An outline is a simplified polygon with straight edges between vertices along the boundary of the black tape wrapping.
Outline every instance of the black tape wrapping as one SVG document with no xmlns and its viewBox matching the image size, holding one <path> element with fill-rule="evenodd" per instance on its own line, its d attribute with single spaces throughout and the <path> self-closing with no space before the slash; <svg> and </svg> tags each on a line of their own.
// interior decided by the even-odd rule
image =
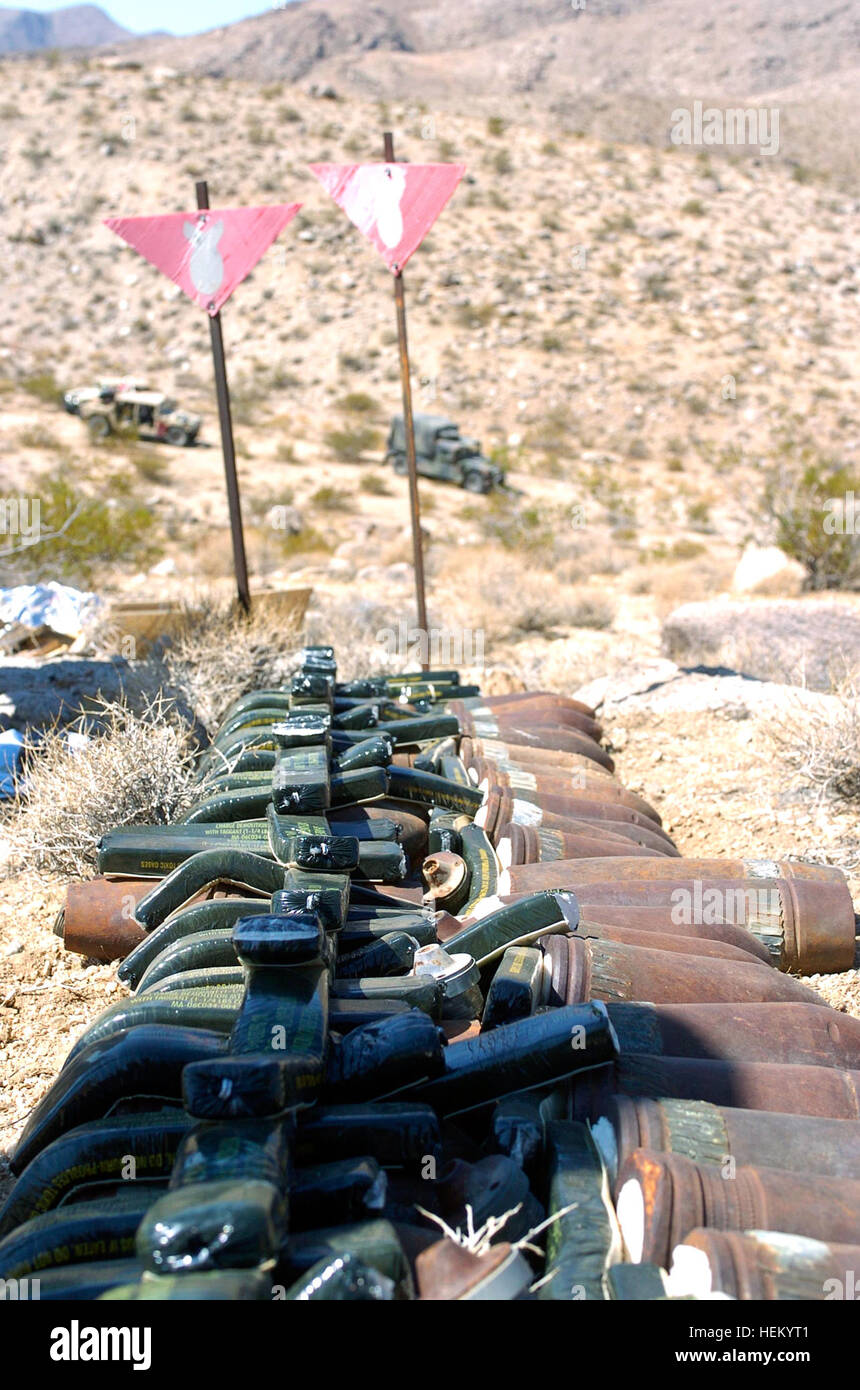
<svg viewBox="0 0 860 1390">
<path fill-rule="evenodd" d="M 444 1037 L 428 1015 L 417 1009 L 407 1013 L 354 1030 L 337 1044 L 331 1051 L 326 1072 L 325 1095 L 330 1102 L 347 1096 L 363 1099 L 380 1098 L 420 1079 L 431 1079 L 444 1071 Z"/>
<path fill-rule="evenodd" d="M 141 1222 L 137 1234 L 137 1254 L 147 1267 L 157 1273 L 186 1273 L 216 1269 L 254 1268 L 275 1257 L 282 1241 L 286 1220 L 284 1197 L 278 1187 L 267 1182 L 239 1178 L 201 1183 L 169 1191 L 151 1206 Z"/>
</svg>

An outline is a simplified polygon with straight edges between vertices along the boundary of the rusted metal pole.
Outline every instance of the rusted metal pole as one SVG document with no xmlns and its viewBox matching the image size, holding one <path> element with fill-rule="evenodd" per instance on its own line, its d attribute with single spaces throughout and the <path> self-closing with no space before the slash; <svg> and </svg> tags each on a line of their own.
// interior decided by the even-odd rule
<svg viewBox="0 0 860 1390">
<path fill-rule="evenodd" d="M 231 412 L 221 320 L 219 312 L 209 316 L 216 389 L 231 531 L 234 564 L 239 604 L 245 613 L 250 612 L 251 604 L 241 511 L 241 504 L 237 472 Z M 197 208 L 201 210 L 209 210 L 208 186 L 205 180 L 196 183 Z"/>
<path fill-rule="evenodd" d="M 410 370 L 407 333 L 404 284 L 402 271 L 395 269 L 394 283 L 401 377 L 404 426 L 408 472 L 417 616 L 422 645 L 421 670 L 429 669 L 429 634 L 426 607 L 425 582 L 421 528 Z M 395 163 L 392 132 L 384 132 L 384 158 L 386 163 Z"/>
</svg>

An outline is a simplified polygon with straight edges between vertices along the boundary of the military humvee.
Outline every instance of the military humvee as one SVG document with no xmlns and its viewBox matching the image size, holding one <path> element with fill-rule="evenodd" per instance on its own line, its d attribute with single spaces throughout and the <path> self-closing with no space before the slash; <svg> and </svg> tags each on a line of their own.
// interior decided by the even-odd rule
<svg viewBox="0 0 860 1390">
<path fill-rule="evenodd" d="M 453 482 L 473 493 L 485 493 L 505 483 L 503 471 L 482 455 L 478 440 L 461 436 L 458 426 L 446 417 L 419 413 L 414 418 L 417 469 L 420 475 Z M 387 446 L 386 462 L 391 462 L 396 473 L 406 475 L 408 471 L 403 415 L 395 415 L 392 420 Z"/>
<path fill-rule="evenodd" d="M 93 439 L 102 439 L 114 433 L 163 440 L 174 445 L 188 445 L 195 441 L 201 425 L 200 417 L 178 409 L 175 401 L 158 392 L 125 389 L 116 391 L 108 400 L 103 397 L 81 402 L 78 413 L 86 422 Z"/>
</svg>

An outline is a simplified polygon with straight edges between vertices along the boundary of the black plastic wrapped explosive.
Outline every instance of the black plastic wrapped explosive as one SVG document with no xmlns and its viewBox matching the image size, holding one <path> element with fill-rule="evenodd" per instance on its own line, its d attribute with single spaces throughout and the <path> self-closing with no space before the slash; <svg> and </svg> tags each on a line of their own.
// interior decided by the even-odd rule
<svg viewBox="0 0 860 1390">
<path fill-rule="evenodd" d="M 305 1164 L 339 1158 L 373 1154 L 381 1166 L 419 1171 L 428 1157 L 438 1160 L 442 1152 L 442 1141 L 438 1117 L 430 1106 L 417 1102 L 384 1101 L 362 1103 L 324 1104 L 298 1112 L 295 1142 L 296 1162 Z"/>
<path fill-rule="evenodd" d="M 387 977 L 407 974 L 413 966 L 415 954 L 420 944 L 409 932 L 401 931 L 388 933 L 352 952 L 344 952 L 343 932 L 339 940 L 340 948 L 336 965 L 337 978 Z"/>
<path fill-rule="evenodd" d="M 399 1297 L 411 1297 L 414 1291 L 410 1266 L 394 1226 L 384 1219 L 345 1225 L 329 1226 L 290 1236 L 273 1275 L 274 1287 L 279 1282 L 291 1284 L 321 1261 L 349 1254 L 361 1260 L 394 1282 Z"/>
<path fill-rule="evenodd" d="M 121 1100 L 137 1096 L 180 1098 L 183 1069 L 191 1062 L 221 1056 L 226 1048 L 223 1035 L 178 1027 L 167 1029 L 144 1025 L 114 1035 L 83 1050 L 71 1064 L 61 1072 L 50 1089 L 31 1113 L 10 1160 L 13 1171 L 19 1173 L 48 1144 L 73 1127 L 104 1115 Z"/>
<path fill-rule="evenodd" d="M 547 1127 L 547 1147 L 549 1166 L 549 1213 L 558 1218 L 547 1228 L 545 1273 L 539 1292 L 539 1299 L 569 1302 L 573 1299 L 600 1300 L 605 1299 L 604 1278 L 606 1270 L 622 1257 L 621 1240 L 600 1159 L 586 1124 L 553 1120 Z"/>
<path fill-rule="evenodd" d="M 290 1227 L 291 1231 L 310 1230 L 325 1224 L 372 1219 L 384 1210 L 389 1180 L 375 1158 L 370 1156 L 358 1156 L 293 1169 L 290 1185 L 291 1216 Z"/>
<path fill-rule="evenodd" d="M 314 872 L 349 874 L 359 869 L 360 855 L 360 844 L 357 838 L 344 835 L 317 835 L 299 834 L 294 838 L 292 861 L 298 868 Z"/>
<path fill-rule="evenodd" d="M 328 756 L 323 748 L 308 748 L 282 754 L 275 765 L 272 777 L 272 800 L 276 810 L 282 814 L 306 812 L 325 812 L 331 803 Z"/>
<path fill-rule="evenodd" d="M 134 1258 L 122 1259 L 92 1260 L 69 1266 L 59 1266 L 39 1271 L 39 1301 L 92 1301 L 102 1298 L 112 1289 L 139 1280 L 143 1270 L 141 1262 Z"/>
<path fill-rule="evenodd" d="M 237 964 L 229 966 L 212 966 L 196 969 L 185 969 L 139 986 L 137 992 L 138 996 L 153 994 L 161 995 L 203 988 L 210 989 L 238 986 L 244 988 L 244 973 L 241 966 Z"/>
<path fill-rule="evenodd" d="M 297 750 L 320 746 L 330 753 L 330 723 L 328 718 L 315 714 L 307 714 L 293 713 L 286 719 L 272 724 L 273 739 L 278 748 L 285 750 Z"/>
<path fill-rule="evenodd" d="M 215 1064 L 209 1061 L 187 1065 L 182 1076 L 182 1092 L 186 1111 L 199 1120 L 256 1119 L 277 1116 L 299 1103 L 296 1098 L 307 1080 L 307 1060 L 302 1056 L 255 1052 L 247 1055 L 225 1055 Z"/>
<path fill-rule="evenodd" d="M 496 970 L 488 992 L 482 1018 L 482 1029 L 486 1031 L 533 1014 L 543 1001 L 546 973 L 543 953 L 538 947 L 516 946 L 506 950 Z"/>
<path fill-rule="evenodd" d="M 270 1182 L 237 1178 L 196 1184 L 168 1191 L 149 1208 L 137 1231 L 137 1254 L 146 1267 L 157 1273 L 186 1274 L 205 1270 L 255 1268 L 274 1257 L 280 1247 L 284 1222 L 282 1193 Z"/>
<path fill-rule="evenodd" d="M 135 1157 L 135 1180 L 143 1186 L 167 1180 L 179 1145 L 193 1122 L 178 1108 L 164 1108 L 147 1112 L 117 1115 L 76 1126 L 43 1148 L 29 1163 L 19 1177 L 0 1213 L 0 1237 L 22 1223 L 61 1204 L 80 1186 L 122 1180 L 126 1172 L 129 1153 Z"/>
<path fill-rule="evenodd" d="M 347 1301 L 351 1302 L 374 1301 L 393 1301 L 396 1296 L 396 1287 L 393 1281 L 353 1254 L 345 1252 L 332 1257 L 326 1257 L 315 1264 L 284 1294 L 287 1301 Z"/>
<path fill-rule="evenodd" d="M 334 683 L 332 678 L 328 673 L 307 671 L 294 677 L 290 686 L 290 700 L 292 709 L 310 704 L 325 703 L 330 704 L 333 698 L 334 690 Z"/>
<path fill-rule="evenodd" d="M 425 1013 L 414 1008 L 407 1013 L 354 1030 L 333 1047 L 329 1055 L 325 1081 L 325 1099 L 330 1102 L 352 1098 L 359 1100 L 381 1098 L 419 1080 L 432 1078 L 444 1071 L 444 1040 L 440 1031 Z"/>
<path fill-rule="evenodd" d="M 378 918 L 357 916 L 357 910 L 351 908 L 347 921 L 339 936 L 338 970 L 341 971 L 341 963 L 345 957 L 392 934 L 408 936 L 420 946 L 436 943 L 436 929 L 434 916 L 420 909 L 413 912 L 392 913 Z M 366 974 L 387 974 L 387 970 L 380 971 L 372 970 Z"/>
<path fill-rule="evenodd" d="M 443 852 L 461 855 L 462 845 L 459 829 L 462 823 L 459 813 L 439 810 L 433 810 L 430 814 L 428 833 L 428 851 L 430 855 Z"/>
<path fill-rule="evenodd" d="M 333 770 L 339 774 L 360 768 L 373 767 L 389 767 L 394 751 L 394 741 L 389 734 L 373 736 L 352 744 L 334 757 Z"/>
<path fill-rule="evenodd" d="M 366 730 L 375 728 L 380 718 L 380 704 L 374 701 L 353 702 L 347 706 L 346 702 L 335 699 L 334 705 L 335 713 L 332 720 L 333 728 L 345 730 Z"/>
<path fill-rule="evenodd" d="M 529 1173 L 534 1172 L 543 1151 L 545 1125 L 541 1112 L 538 1094 L 533 1092 L 508 1097 L 496 1103 L 493 1112 L 490 1133 L 490 1142 L 495 1150 L 511 1158 Z"/>
<path fill-rule="evenodd" d="M 170 1188 L 185 1187 L 193 1184 L 239 1178 L 268 1182 L 286 1192 L 292 1120 L 279 1117 L 274 1119 L 207 1122 L 197 1123 L 185 1137 L 178 1150 L 170 1178 Z"/>
<path fill-rule="evenodd" d="M 360 853 L 359 863 L 362 855 L 370 855 L 369 845 L 400 843 L 400 828 L 396 821 L 384 817 L 348 820 L 339 820 L 334 828 L 325 817 L 280 815 L 271 802 L 266 808 L 266 827 L 269 851 L 280 863 L 294 862 L 294 843 L 297 835 L 328 836 L 333 834 L 357 839 L 364 848 Z"/>
<path fill-rule="evenodd" d="M 284 870 L 270 859 L 240 851 L 223 849 L 206 851 L 192 856 L 155 885 L 135 906 L 135 919 L 148 931 L 152 931 L 193 897 L 216 883 L 228 882 L 270 894 L 283 886 Z"/>
<path fill-rule="evenodd" d="M 494 1154 L 483 1158 L 474 1163 L 455 1163 L 450 1193 L 445 1193 L 445 1171 L 440 1174 L 438 1185 L 443 1188 L 445 1218 L 449 1225 L 465 1230 L 468 1222 L 467 1206 L 471 1208 L 471 1217 L 475 1230 L 485 1226 L 490 1219 L 508 1218 L 499 1232 L 498 1240 L 513 1242 L 525 1237 L 543 1221 L 545 1211 L 531 1191 L 528 1178 L 520 1165 L 506 1155 Z"/>
<path fill-rule="evenodd" d="M 612 1031 L 605 1008 L 595 1003 L 549 1010 L 473 1038 L 465 1038 L 445 1050 L 445 1074 L 413 1091 L 414 1098 L 433 1105 L 442 1114 L 456 1114 L 518 1091 L 546 1084 L 583 1070 L 599 1067 L 615 1059 Z"/>
<path fill-rule="evenodd" d="M 484 830 L 479 826 L 473 823 L 463 827 L 461 834 L 462 854 L 468 868 L 469 886 L 469 899 L 461 909 L 463 917 L 471 916 L 478 904 L 484 900 L 493 898 L 497 890 L 499 871 L 499 863 L 493 847 Z"/>
<path fill-rule="evenodd" d="M 446 941 L 446 950 L 468 952 L 483 967 L 502 955 L 510 945 L 536 941 L 541 936 L 555 930 L 562 932 L 575 929 L 579 913 L 576 897 L 572 892 L 542 892 L 498 908 L 466 927 Z"/>
<path fill-rule="evenodd" d="M 301 910 L 294 910 L 278 914 L 255 914 L 241 917 L 234 926 L 232 934 L 236 957 L 246 966 L 256 968 L 266 966 L 294 967 L 327 966 L 331 960 L 331 952 L 319 914 Z"/>
<path fill-rule="evenodd" d="M 309 897 L 313 896 L 313 910 L 318 914 L 325 930 L 338 930 L 345 924 L 350 898 L 350 878 L 346 875 L 313 873 L 295 868 L 282 869 L 283 879 L 282 890 L 278 894 L 278 911 L 294 906 L 300 908 L 307 903 Z"/>
</svg>

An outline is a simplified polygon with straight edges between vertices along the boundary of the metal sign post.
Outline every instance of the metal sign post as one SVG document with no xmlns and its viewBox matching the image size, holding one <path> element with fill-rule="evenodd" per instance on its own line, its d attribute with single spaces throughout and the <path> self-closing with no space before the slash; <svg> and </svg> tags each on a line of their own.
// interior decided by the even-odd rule
<svg viewBox="0 0 860 1390">
<path fill-rule="evenodd" d="M 216 390 L 230 521 L 234 566 L 239 604 L 246 614 L 250 612 L 251 603 L 241 509 L 241 503 L 236 463 L 232 420 L 221 319 L 219 311 L 210 316 L 210 329 Z M 208 186 L 205 180 L 195 183 L 198 210 L 209 210 Z"/>
<path fill-rule="evenodd" d="M 403 273 L 401 269 L 395 269 L 394 286 L 399 348 L 405 438 L 407 457 L 417 616 L 421 636 L 422 670 L 429 670 L 429 635 L 426 606 L 426 595 L 415 440 Z M 395 162 L 392 132 L 384 132 L 384 159 L 388 165 Z"/>
</svg>

